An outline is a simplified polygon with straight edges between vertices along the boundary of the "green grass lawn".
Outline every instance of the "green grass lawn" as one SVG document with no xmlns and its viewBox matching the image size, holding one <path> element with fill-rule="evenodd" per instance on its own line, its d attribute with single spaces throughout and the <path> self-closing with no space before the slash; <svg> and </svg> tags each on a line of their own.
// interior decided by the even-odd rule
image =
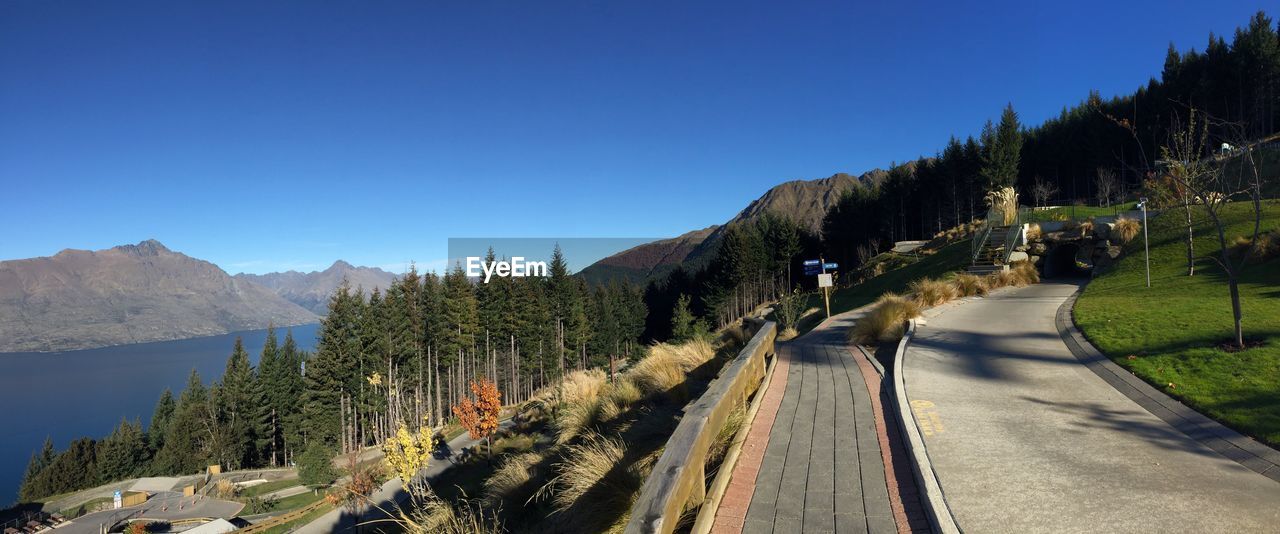
<svg viewBox="0 0 1280 534">
<path fill-rule="evenodd" d="M 1232 319 L 1228 288 L 1221 268 L 1208 258 L 1197 261 L 1195 277 L 1185 277 L 1185 247 L 1176 211 L 1150 221 L 1152 288 L 1146 289 L 1141 236 L 1126 247 L 1126 254 L 1112 271 L 1099 275 L 1084 291 L 1075 308 L 1076 322 L 1095 345 L 1118 363 L 1161 390 L 1230 427 L 1275 446 L 1280 444 L 1280 259 L 1252 263 L 1243 270 L 1240 285 L 1245 336 L 1266 341 L 1264 346 L 1237 353 L 1226 352 L 1217 347 L 1232 336 Z M 1229 223 L 1228 239 L 1252 232 L 1252 209 L 1245 203 L 1235 203 L 1225 209 Z M 1205 222 L 1196 229 L 1195 249 L 1200 257 L 1220 250 L 1210 224 Z M 1264 230 L 1280 227 L 1280 203 L 1271 200 L 1264 205 Z"/>
<path fill-rule="evenodd" d="M 870 279 L 861 284 L 836 289 L 831 295 L 831 311 L 833 315 L 869 304 L 886 292 L 905 292 L 909 283 L 920 278 L 943 278 L 956 271 L 964 268 L 970 261 L 970 241 L 966 239 L 941 248 L 933 255 L 921 256 L 919 260 Z M 825 314 L 822 310 L 823 304 L 821 293 L 808 296 L 805 308 L 819 307 L 819 312 L 803 318 L 796 329 L 802 335 L 811 330 L 825 319 Z"/>
<path fill-rule="evenodd" d="M 301 484 L 297 478 L 272 481 L 246 488 L 239 492 L 238 497 L 242 501 L 252 497 L 274 492 L 279 490 L 296 486 Z"/>
<path fill-rule="evenodd" d="M 1079 205 L 1054 208 L 1043 210 L 1033 210 L 1027 213 L 1027 222 L 1041 222 L 1057 220 L 1083 220 L 1092 217 L 1116 215 L 1123 212 L 1135 209 L 1136 202 L 1128 202 L 1104 207 Z"/>
</svg>

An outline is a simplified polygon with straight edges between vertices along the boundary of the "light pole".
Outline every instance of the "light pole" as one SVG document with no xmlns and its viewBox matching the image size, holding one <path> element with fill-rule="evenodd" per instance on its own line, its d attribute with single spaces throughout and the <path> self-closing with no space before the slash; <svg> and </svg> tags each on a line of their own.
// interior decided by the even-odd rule
<svg viewBox="0 0 1280 534">
<path fill-rule="evenodd" d="M 1148 199 L 1145 197 L 1141 197 L 1137 206 L 1142 210 L 1142 225 L 1144 236 L 1144 251 L 1146 266 L 1146 284 L 1147 288 L 1151 288 L 1149 246 L 1147 223 L 1147 203 Z"/>
</svg>

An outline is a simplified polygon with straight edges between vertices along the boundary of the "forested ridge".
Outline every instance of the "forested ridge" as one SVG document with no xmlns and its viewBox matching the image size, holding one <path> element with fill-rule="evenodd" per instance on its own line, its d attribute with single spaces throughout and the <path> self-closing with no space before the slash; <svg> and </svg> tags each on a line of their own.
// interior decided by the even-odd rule
<svg viewBox="0 0 1280 534">
<path fill-rule="evenodd" d="M 1027 202 L 1039 204 L 1111 203 L 1140 188 L 1157 170 L 1161 148 L 1182 129 L 1192 112 L 1214 118 L 1206 137 L 1235 145 L 1275 135 L 1280 114 L 1280 35 L 1273 20 L 1260 11 L 1230 39 L 1210 33 L 1204 50 L 1178 51 L 1171 43 L 1160 74 L 1130 94 L 1106 99 L 1093 90 L 1075 106 L 1065 106 L 1059 115 L 1029 129 L 1021 123 L 1012 103 L 1003 110 L 997 122 L 987 121 L 978 137 L 953 138 L 935 154 L 891 165 L 878 179 L 860 182 L 826 213 L 819 236 L 805 234 L 802 249 L 807 259 L 819 257 L 840 263 L 846 273 L 899 240 L 929 239 L 945 230 L 985 216 L 985 193 L 1013 185 Z M 651 313 L 647 335 L 662 340 L 667 332 L 672 306 L 682 294 L 690 297 L 689 306 L 697 315 L 721 323 L 739 316 L 744 304 L 757 304 L 776 287 L 777 267 L 743 252 L 770 245 L 753 222 L 723 229 L 736 237 L 724 239 L 708 268 L 686 266 L 647 286 L 646 297 Z M 794 276 L 788 282 L 812 284 L 812 278 Z"/>
<path fill-rule="evenodd" d="M 341 286 L 330 299 L 329 314 L 322 322 L 314 355 L 298 350 L 290 333 L 281 348 L 272 329 L 255 368 L 238 339 L 220 380 L 207 385 L 195 371 L 177 399 L 165 390 L 146 429 L 137 421 L 122 421 L 112 434 L 100 440 L 81 438 L 59 453 L 48 440 L 42 450 L 32 455 L 19 495 L 25 501 L 137 476 L 190 474 L 216 463 L 228 469 L 286 465 L 313 449 L 319 459 L 379 444 L 398 429 L 439 428 L 450 416 L 451 408 L 469 394 L 469 383 L 486 379 L 498 385 L 504 404 L 518 403 L 567 372 L 587 368 L 611 368 L 636 353 L 646 314 L 640 288 L 616 282 L 592 287 L 570 273 L 559 247 L 555 248 L 547 277 L 495 277 L 487 284 L 469 280 L 459 265 L 442 276 L 411 270 L 394 281 L 385 293 Z"/>
</svg>

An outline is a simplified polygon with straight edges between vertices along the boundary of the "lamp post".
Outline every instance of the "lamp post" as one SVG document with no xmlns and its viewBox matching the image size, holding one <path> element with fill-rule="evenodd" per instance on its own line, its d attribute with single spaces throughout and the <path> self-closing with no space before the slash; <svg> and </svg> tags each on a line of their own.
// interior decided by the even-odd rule
<svg viewBox="0 0 1280 534">
<path fill-rule="evenodd" d="M 1147 224 L 1147 203 L 1148 199 L 1145 197 L 1141 197 L 1137 206 L 1142 210 L 1142 225 L 1144 236 L 1144 251 L 1146 266 L 1146 287 L 1151 288 L 1149 249 L 1149 244 Z"/>
</svg>

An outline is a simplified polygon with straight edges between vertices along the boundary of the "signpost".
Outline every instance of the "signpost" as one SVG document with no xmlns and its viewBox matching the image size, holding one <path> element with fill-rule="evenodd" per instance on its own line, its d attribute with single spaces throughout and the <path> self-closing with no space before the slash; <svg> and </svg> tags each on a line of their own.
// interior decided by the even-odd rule
<svg viewBox="0 0 1280 534">
<path fill-rule="evenodd" d="M 805 260 L 803 263 L 805 270 L 805 275 L 818 276 L 818 285 L 823 291 L 826 314 L 827 318 L 830 318 L 830 308 L 829 293 L 830 289 L 833 285 L 833 275 L 827 271 L 829 270 L 833 271 L 838 269 L 838 263 L 832 262 L 826 262 L 821 258 L 814 260 Z"/>
</svg>

